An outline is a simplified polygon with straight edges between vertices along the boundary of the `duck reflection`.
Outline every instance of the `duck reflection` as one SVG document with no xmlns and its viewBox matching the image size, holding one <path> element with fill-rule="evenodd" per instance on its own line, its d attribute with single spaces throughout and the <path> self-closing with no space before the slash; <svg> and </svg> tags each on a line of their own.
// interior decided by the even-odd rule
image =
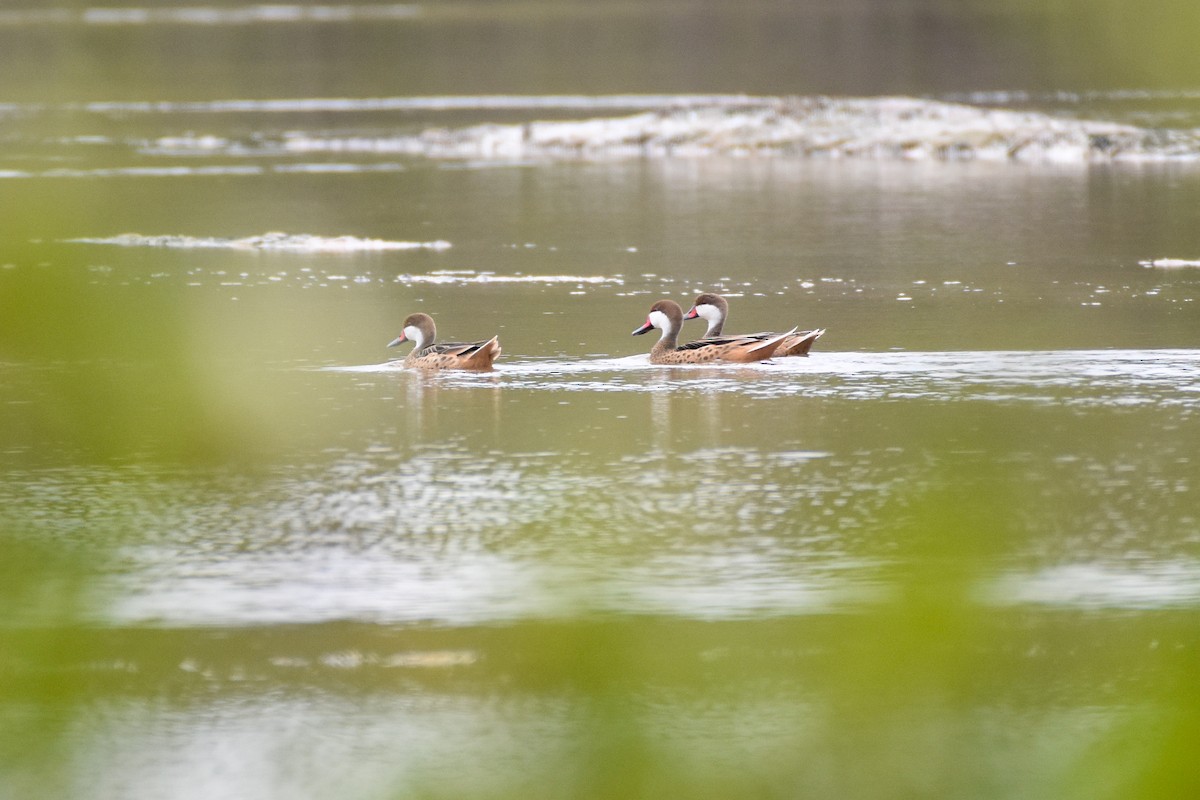
<svg viewBox="0 0 1200 800">
<path fill-rule="evenodd" d="M 470 375 L 464 378 L 443 372 L 423 370 L 403 370 L 399 375 L 405 382 L 404 390 L 406 430 L 410 439 L 415 441 L 439 438 L 442 434 L 442 413 L 450 414 L 452 418 L 445 423 L 456 432 L 465 433 L 454 413 L 455 409 L 468 409 L 471 416 L 471 430 L 487 431 L 493 436 L 498 436 L 502 430 L 503 402 L 503 383 L 500 375 L 494 372 Z M 461 385 L 463 380 L 470 381 L 470 386 Z M 482 402 L 469 402 L 482 398 L 488 398 Z"/>
</svg>

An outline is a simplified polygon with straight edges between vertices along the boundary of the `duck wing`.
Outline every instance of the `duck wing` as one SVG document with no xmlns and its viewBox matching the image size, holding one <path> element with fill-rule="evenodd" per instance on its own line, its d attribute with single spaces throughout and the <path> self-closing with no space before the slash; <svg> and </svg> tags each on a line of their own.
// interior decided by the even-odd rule
<svg viewBox="0 0 1200 800">
<path fill-rule="evenodd" d="M 742 336 L 722 336 L 707 338 L 697 339 L 678 346 L 676 350 L 696 350 L 712 346 L 718 346 L 734 344 L 743 344 L 752 343 L 758 340 L 751 336 Z"/>
<path fill-rule="evenodd" d="M 814 342 L 825 333 L 825 329 L 818 329 L 807 331 L 798 331 L 794 329 L 786 334 L 781 334 L 777 332 L 759 332 L 722 338 L 738 338 L 764 342 L 782 335 L 786 337 L 779 345 L 774 354 L 780 356 L 807 355 Z"/>
<path fill-rule="evenodd" d="M 492 339 L 475 342 L 438 342 L 424 348 L 420 352 L 420 356 L 435 355 L 468 356 L 472 355 L 490 343 Z"/>
</svg>

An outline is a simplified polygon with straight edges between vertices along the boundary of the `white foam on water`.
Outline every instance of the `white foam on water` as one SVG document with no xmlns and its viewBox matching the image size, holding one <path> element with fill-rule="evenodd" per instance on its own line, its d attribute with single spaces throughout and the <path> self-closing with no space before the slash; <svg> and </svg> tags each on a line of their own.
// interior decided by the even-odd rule
<svg viewBox="0 0 1200 800">
<path fill-rule="evenodd" d="M 413 155 L 437 159 L 485 161 L 576 160 L 643 157 L 772 156 L 906 160 L 974 160 L 1049 163 L 1087 163 L 1095 161 L 1197 160 L 1200 156 L 1200 132 L 1192 130 L 1152 130 L 1111 122 L 1064 119 L 1037 112 L 994 109 L 901 97 L 869 98 L 759 98 L 740 104 L 721 103 L 680 108 L 664 108 L 629 116 L 560 121 L 533 121 L 517 124 L 484 124 L 455 129 L 430 128 L 417 135 L 324 136 L 298 131 L 285 135 L 280 146 L 292 153 L 328 152 Z"/>
<path fill-rule="evenodd" d="M 1200 268 L 1200 260 L 1193 260 L 1166 258 L 1149 260 L 1138 262 L 1143 266 L 1149 268 L 1177 269 L 1180 268 Z"/>
<path fill-rule="evenodd" d="M 25 173 L 19 177 L 58 178 L 77 178 L 146 177 L 163 177 L 170 178 L 200 176 L 257 176 L 265 173 L 264 167 L 256 165 L 238 165 L 192 166 L 170 165 L 161 166 L 79 169 L 65 169 L 59 168 L 38 172 Z"/>
<path fill-rule="evenodd" d="M 407 20 L 420 15 L 420 6 L 415 4 L 377 4 L 317 5 L 263 3 L 232 7 L 210 6 L 147 7 L 95 7 L 79 9 L 17 9 L 0 11 L 0 26 L 49 25 L 85 25 L 106 27 L 156 25 L 197 25 L 208 26 L 283 23 L 334 23 L 364 21 Z"/>
<path fill-rule="evenodd" d="M 346 236 L 329 237 L 307 234 L 291 234 L 272 232 L 261 235 L 236 239 L 174 235 L 147 235 L 128 233 L 110 237 L 69 239 L 64 241 L 72 243 L 123 246 L 128 247 L 155 247 L 177 249 L 223 249 L 280 251 L 304 253 L 344 253 L 405 250 L 445 250 L 451 247 L 451 243 L 441 240 L 423 242 L 411 241 L 394 241 Z"/>
<path fill-rule="evenodd" d="M 345 174 L 399 172 L 405 171 L 407 167 L 393 162 L 356 164 L 352 163 L 316 162 L 310 163 L 276 164 L 264 166 L 250 164 L 242 165 L 188 166 L 181 165 L 82 169 L 71 169 L 57 168 L 38 172 L 19 170 L 0 170 L 0 179 L 28 179 L 33 178 L 56 179 L 150 178 L 212 177 L 217 176 L 259 176 L 270 173 L 277 174 Z"/>
<path fill-rule="evenodd" d="M 406 167 L 400 164 L 392 162 L 359 164 L 336 162 L 318 162 L 314 163 L 278 164 L 271 166 L 272 173 L 285 174 L 295 173 L 304 174 L 353 174 L 373 172 L 401 172 L 406 171 Z"/>
<path fill-rule="evenodd" d="M 583 284 L 609 284 L 620 285 L 624 283 L 623 278 L 614 276 L 551 274 L 544 275 L 530 274 L 501 275 L 489 272 L 457 271 L 436 271 L 425 274 L 402 274 L 393 279 L 395 283 L 410 284 L 416 283 L 449 285 L 458 284 L 493 283 L 531 283 L 554 284 L 560 283 Z"/>
<path fill-rule="evenodd" d="M 771 557 L 746 552 L 664 557 L 637 567 L 624 567 L 620 577 L 604 579 L 585 569 L 564 564 L 547 571 L 521 559 L 480 553 L 444 562 L 424 563 L 341 547 L 323 549 L 318 553 L 239 554 L 235 564 L 216 569 L 159 566 L 166 574 L 151 570 L 118 580 L 117 601 L 104 611 L 108 621 L 207 625 L 251 622 L 260 624 L 350 619 L 381 622 L 443 621 L 461 625 L 547 617 L 570 611 L 577 600 L 566 587 L 588 586 L 589 607 L 603 610 L 663 613 L 685 618 L 726 619 L 751 616 L 823 613 L 885 602 L 892 597 L 886 584 L 873 583 L 855 573 L 870 573 L 870 562 L 827 562 L 825 570 L 800 575 L 783 572 Z M 1200 601 L 1200 564 L 1177 560 L 1136 567 L 1095 564 L 1069 564 L 1026 574 L 1012 574 L 977 585 L 974 595 L 978 603 L 1002 607 L 1033 605 L 1087 610 L 1195 608 Z M 132 562 L 161 563 L 161 553 L 127 553 Z"/>
<path fill-rule="evenodd" d="M 210 134 L 204 135 L 173 136 L 161 137 L 153 141 L 153 145 L 167 151 L 210 152 L 229 150 L 233 143 L 227 138 Z"/>
<path fill-rule="evenodd" d="M 147 155 L 207 155 L 250 156 L 327 153 L 423 157 L 467 165 L 521 164 L 563 160 L 722 156 L 929 161 L 975 160 L 1051 164 L 1122 162 L 1200 161 L 1200 129 L 1143 127 L 1109 121 L 1068 118 L 1031 110 L 1015 110 L 907 97 L 838 98 L 684 94 L 662 95 L 435 96 L 429 97 L 230 99 L 198 102 L 104 101 L 59 106 L 59 110 L 105 114 L 289 113 L 314 114 L 380 112 L 517 111 L 640 112 L 615 116 L 585 116 L 571 120 L 527 120 L 509 124 L 487 123 L 455 128 L 429 127 L 415 134 L 391 129 L 375 135 L 330 133 L 325 119 L 317 131 L 299 127 L 281 134 L 257 134 L 246 142 L 209 134 L 176 135 L 125 144 Z"/>
<path fill-rule="evenodd" d="M 471 95 L 359 98 L 306 98 L 238 99 L 206 101 L 96 101 L 63 107 L 68 110 L 80 110 L 92 113 L 347 113 L 405 111 L 437 112 L 446 111 L 529 110 L 650 110 L 706 106 L 710 107 L 764 105 L 774 102 L 772 98 L 754 97 L 746 95 L 698 94 L 663 95 L 653 94 L 625 94 L 621 95 Z"/>
<path fill-rule="evenodd" d="M 1051 567 L 1033 573 L 1007 575 L 983 590 L 982 600 L 1000 605 L 1030 604 L 1087 608 L 1159 608 L 1195 606 L 1200 600 L 1200 563 L 1180 560 L 1150 562 L 1132 567 L 1089 563 L 1069 564 Z"/>
<path fill-rule="evenodd" d="M 849 400 L 954 402 L 969 401 L 1082 406 L 1149 406 L 1200 409 L 1200 350 L 845 352 L 814 351 L 808 358 L 780 358 L 752 364 L 691 365 L 650 365 L 647 353 L 621 357 L 599 357 L 530 359 L 507 353 L 491 372 L 476 374 L 452 370 L 437 376 L 442 382 L 565 392 L 668 392 L 733 393 L 752 398 L 817 397 Z M 333 366 L 328 370 L 366 373 L 398 370 L 400 361 L 386 364 Z"/>
<path fill-rule="evenodd" d="M 1049 102 L 1061 104 L 1078 104 L 1102 101 L 1113 102 L 1118 101 L 1131 102 L 1193 100 L 1200 99 L 1200 90 L 1190 89 L 1154 90 L 1146 89 L 1067 91 L 1032 92 L 1025 90 L 1007 90 L 977 91 L 947 94 L 941 98 L 948 101 L 985 105 L 1012 105 L 1036 102 Z"/>
<path fill-rule="evenodd" d="M 440 620 L 466 624 L 544 615 L 557 607 L 556 599 L 540 586 L 537 567 L 504 556 L 473 553 L 471 557 L 434 564 L 412 559 L 385 558 L 374 552 L 357 552 L 351 548 L 322 548 L 314 551 L 285 554 L 252 554 L 239 557 L 236 567 L 219 571 L 182 568 L 174 570 L 167 581 L 149 573 L 117 581 L 116 599 L 105 616 L 118 622 L 149 623 L 167 618 L 173 624 L 224 624 L 249 621 L 260 624 L 351 619 L 382 622 Z M 152 560 L 153 556 L 132 552 L 129 558 Z"/>
</svg>

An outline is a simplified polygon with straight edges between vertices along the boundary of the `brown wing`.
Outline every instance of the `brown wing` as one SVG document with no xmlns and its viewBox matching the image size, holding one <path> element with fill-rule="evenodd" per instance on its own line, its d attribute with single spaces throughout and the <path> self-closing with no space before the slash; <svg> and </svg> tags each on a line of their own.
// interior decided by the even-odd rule
<svg viewBox="0 0 1200 800">
<path fill-rule="evenodd" d="M 775 356 L 792 356 L 807 355 L 814 342 L 826 332 L 823 328 L 809 331 L 798 331 L 785 338 L 775 352 Z M 776 332 L 758 332 L 749 334 L 721 337 L 727 339 L 731 338 L 750 339 L 762 342 L 782 335 Z M 717 341 L 717 338 L 704 340 L 707 341 Z"/>
<path fill-rule="evenodd" d="M 481 341 L 468 343 L 454 342 L 436 343 L 422 349 L 419 354 L 420 356 L 435 355 L 445 355 L 469 357 L 494 340 L 490 339 Z"/>
<path fill-rule="evenodd" d="M 784 341 L 775 354 L 781 356 L 807 356 L 814 342 L 824 334 L 825 329 L 798 332 Z"/>
<path fill-rule="evenodd" d="M 676 350 L 697 350 L 705 347 L 734 344 L 745 343 L 756 341 L 755 337 L 743 336 L 721 336 L 719 337 L 697 339 L 677 347 Z"/>
</svg>

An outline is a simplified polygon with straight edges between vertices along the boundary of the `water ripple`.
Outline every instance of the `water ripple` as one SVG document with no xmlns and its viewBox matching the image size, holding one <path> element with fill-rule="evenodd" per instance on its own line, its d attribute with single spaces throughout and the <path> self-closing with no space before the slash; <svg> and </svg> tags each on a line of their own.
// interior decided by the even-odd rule
<svg viewBox="0 0 1200 800">
<path fill-rule="evenodd" d="M 576 392 L 667 392 L 733 393 L 756 398 L 804 396 L 864 400 L 906 400 L 1016 402 L 1109 407 L 1159 405 L 1194 410 L 1200 402 L 1200 350 L 1067 350 L 1055 351 L 868 352 L 819 352 L 805 359 L 788 358 L 747 365 L 694 365 L 663 367 L 650 364 L 647 355 L 574 360 L 512 360 L 497 365 L 494 372 L 481 374 L 448 372 L 435 378 L 449 385 L 500 387 Z M 331 371 L 387 375 L 399 371 L 401 361 L 380 364 L 325 367 Z"/>
<path fill-rule="evenodd" d="M 102 584 L 107 598 L 96 602 L 100 623 L 204 625 L 288 623 L 343 619 L 393 623 L 479 624 L 589 612 L 654 613 L 702 619 L 841 612 L 888 599 L 888 571 L 912 530 L 897 526 L 897 502 L 935 489 L 940 479 L 934 465 L 890 449 L 843 452 L 712 447 L 667 456 L 657 450 L 613 457 L 557 452 L 502 453 L 443 443 L 411 451 L 378 445 L 316 464 L 294 464 L 259 479 L 99 467 L 8 474 L 0 489 L 0 527 L 22 520 L 20 529 L 64 541 L 87 541 L 106 531 L 124 531 Z M 1186 463 L 1163 464 L 1156 452 L 1115 461 L 1085 451 L 1052 462 L 1012 454 L 1010 467 L 1050 494 L 1033 493 L 1014 515 L 1030 536 L 976 587 L 981 603 L 1133 608 L 1191 606 L 1200 601 L 1200 566 L 1194 561 Z M 1130 518 L 1131 497 L 1156 510 Z"/>
<path fill-rule="evenodd" d="M 324 136 L 292 131 L 282 139 L 283 150 L 295 153 L 332 152 L 341 153 L 400 154 L 439 159 L 503 161 L 562 160 L 728 155 L 955 161 L 968 159 L 1044 163 L 1084 163 L 1099 161 L 1195 160 L 1200 157 L 1200 131 L 1152 130 L 1111 122 L 1061 119 L 1043 113 L 984 108 L 903 97 L 867 98 L 760 98 L 739 108 L 721 104 L 683 109 L 667 108 L 631 116 L 561 121 L 533 121 L 517 124 L 484 124 L 455 129 L 433 128 L 416 135 L 361 137 Z"/>
<path fill-rule="evenodd" d="M 68 243 L 178 249 L 223 249 L 279 251 L 309 253 L 345 253 L 367 251 L 417 250 L 445 250 L 451 247 L 450 243 L 442 240 L 421 242 L 417 241 L 394 241 L 356 237 L 347 235 L 330 237 L 307 234 L 289 234 L 271 231 L 262 235 L 233 239 L 214 237 L 196 237 L 180 235 L 147 235 L 128 233 L 110 237 L 67 239 Z"/>
<path fill-rule="evenodd" d="M 283 23 L 340 23 L 358 21 L 407 20 L 420 14 L 420 6 L 413 4 L 372 4 L 314 5 L 263 3 L 234 7 L 206 6 L 182 6 L 166 8 L 148 7 L 97 7 L 78 9 L 61 8 L 0 10 L 0 26 L 57 25 L 80 25 L 110 27 L 123 26 L 176 25 L 220 26 Z"/>
</svg>

